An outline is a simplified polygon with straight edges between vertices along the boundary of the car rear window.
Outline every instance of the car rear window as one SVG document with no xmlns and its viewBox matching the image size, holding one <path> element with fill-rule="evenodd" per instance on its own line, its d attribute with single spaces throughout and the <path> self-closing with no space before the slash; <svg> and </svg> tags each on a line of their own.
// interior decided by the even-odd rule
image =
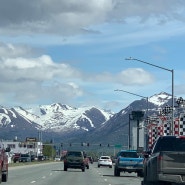
<svg viewBox="0 0 185 185">
<path fill-rule="evenodd" d="M 120 155 L 121 157 L 132 158 L 138 158 L 139 157 L 136 152 L 121 152 Z"/>
<path fill-rule="evenodd" d="M 76 157 L 81 157 L 82 156 L 81 152 L 68 152 L 68 154 L 66 155 Z"/>
<path fill-rule="evenodd" d="M 21 157 L 29 157 L 29 154 L 21 154 Z"/>
<path fill-rule="evenodd" d="M 108 157 L 101 157 L 101 159 L 111 159 Z"/>
<path fill-rule="evenodd" d="M 161 140 L 156 146 L 153 152 L 155 153 L 159 151 L 184 151 L 185 153 L 185 138 L 183 137 L 172 137 L 170 138 L 161 138 Z"/>
</svg>

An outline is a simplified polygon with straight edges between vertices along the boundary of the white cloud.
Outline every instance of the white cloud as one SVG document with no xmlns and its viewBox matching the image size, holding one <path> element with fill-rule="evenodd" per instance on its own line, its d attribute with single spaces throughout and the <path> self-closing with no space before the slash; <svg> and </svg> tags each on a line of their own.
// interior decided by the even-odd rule
<svg viewBox="0 0 185 185">
<path fill-rule="evenodd" d="M 140 68 L 129 68 L 124 71 L 123 71 L 119 74 L 118 75 L 117 80 L 118 78 L 120 83 L 121 81 L 123 85 L 135 85 L 133 84 L 138 85 L 145 85 L 150 84 L 154 82 L 154 78 L 151 74 Z"/>
<path fill-rule="evenodd" d="M 0 33 L 5 35 L 9 34 L 13 35 L 26 34 L 50 33 L 62 35 L 72 35 L 80 33 L 86 33 L 88 29 L 83 30 L 92 25 L 96 25 L 100 23 L 113 21 L 118 22 L 126 21 L 127 17 L 140 17 L 141 22 L 146 20 L 152 17 L 158 17 L 158 23 L 162 23 L 168 20 L 184 20 L 185 17 L 181 16 L 183 15 L 185 2 L 182 0 L 157 0 L 154 2 L 146 0 L 100 0 L 88 0 L 90 1 L 82 0 L 67 0 L 34 0 L 27 2 L 23 0 L 14 0 L 13 2 L 10 0 L 5 1 L 1 2 L 0 11 Z"/>
<path fill-rule="evenodd" d="M 128 69 L 124 71 L 119 72 L 116 74 L 111 74 L 110 72 L 97 74 L 87 74 L 86 71 L 80 71 L 67 64 L 63 63 L 55 63 L 48 55 L 44 55 L 37 58 L 15 58 L 5 59 L 1 61 L 0 71 L 1 69 L 0 77 L 0 81 L 1 89 L 3 89 L 0 93 L 5 93 L 6 98 L 8 96 L 14 99 L 14 104 L 15 102 L 30 103 L 34 103 L 45 100 L 50 101 L 57 101 L 70 102 L 76 97 L 86 96 L 86 87 L 100 84 L 100 87 L 105 83 L 110 85 L 115 83 L 125 85 L 145 84 L 152 83 L 152 77 L 145 71 L 141 69 Z M 13 103 L 13 100 L 10 101 Z"/>
</svg>

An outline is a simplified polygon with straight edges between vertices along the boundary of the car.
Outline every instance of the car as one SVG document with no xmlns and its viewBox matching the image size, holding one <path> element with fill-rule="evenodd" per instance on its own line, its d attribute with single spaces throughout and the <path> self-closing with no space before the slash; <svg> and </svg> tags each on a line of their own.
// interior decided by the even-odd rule
<svg viewBox="0 0 185 185">
<path fill-rule="evenodd" d="M 18 153 L 14 153 L 13 157 L 12 158 L 12 159 L 14 163 L 19 162 L 20 156 L 22 154 Z"/>
<path fill-rule="evenodd" d="M 137 173 L 138 178 L 139 177 L 143 177 L 143 157 L 140 156 L 136 150 L 121 150 L 121 151 L 117 153 L 117 158 L 115 162 L 114 169 L 114 176 L 120 176 L 120 172 L 124 172 L 133 173 L 131 172 Z"/>
<path fill-rule="evenodd" d="M 61 161 L 61 157 L 59 156 L 55 156 L 55 159 L 53 160 L 57 161 Z"/>
<path fill-rule="evenodd" d="M 115 156 L 111 156 L 112 163 L 115 163 L 117 157 Z"/>
<path fill-rule="evenodd" d="M 36 156 L 35 155 L 31 155 L 31 161 L 35 161 Z"/>
<path fill-rule="evenodd" d="M 101 156 L 98 161 L 98 168 L 101 166 L 106 166 L 110 168 L 112 168 L 112 161 L 110 156 Z"/>
<path fill-rule="evenodd" d="M 85 173 L 85 166 L 86 168 L 84 153 L 83 151 L 68 151 L 65 156 L 64 159 L 64 171 L 66 171 L 69 169 L 67 168 L 81 169 L 83 173 L 84 171 Z"/>
<path fill-rule="evenodd" d="M 21 154 L 19 160 L 19 162 L 31 162 L 31 156 L 28 154 Z"/>
<path fill-rule="evenodd" d="M 84 159 L 85 166 L 88 170 L 89 168 L 89 158 L 85 156 Z"/>
<path fill-rule="evenodd" d="M 93 163 L 93 158 L 90 156 L 88 156 L 89 161 L 92 165 Z"/>
</svg>

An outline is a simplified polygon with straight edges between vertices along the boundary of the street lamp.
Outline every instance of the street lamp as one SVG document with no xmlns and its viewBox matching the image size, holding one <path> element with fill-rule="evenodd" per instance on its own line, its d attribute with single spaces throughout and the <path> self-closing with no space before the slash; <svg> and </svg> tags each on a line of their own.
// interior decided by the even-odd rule
<svg viewBox="0 0 185 185">
<path fill-rule="evenodd" d="M 131 58 L 127 58 L 124 60 L 128 60 L 137 61 L 148 65 L 152 65 L 151 66 L 159 68 L 167 71 L 171 72 L 172 76 L 172 114 L 171 129 L 171 135 L 173 135 L 174 128 L 173 130 L 174 126 L 173 124 L 174 118 L 174 71 L 172 68 L 171 70 L 160 66 L 149 63 L 135 58 L 129 57 Z"/>
<path fill-rule="evenodd" d="M 145 98 L 147 102 L 147 107 L 146 114 L 146 118 L 148 115 L 148 104 L 149 100 L 148 102 L 148 97 L 147 97 L 137 94 L 127 91 L 119 89 L 117 89 L 113 91 L 120 91 L 130 94 L 143 98 Z"/>
<path fill-rule="evenodd" d="M 137 94 L 127 91 L 119 89 L 117 89 L 113 91 L 120 91 L 133 95 L 140 97 L 145 98 L 147 102 L 147 108 L 145 118 L 149 117 L 148 116 L 148 97 L 147 97 Z M 130 145 L 131 141 L 130 140 L 131 140 L 130 135 L 130 115 L 132 114 L 129 114 L 129 149 L 130 149 Z M 146 137 L 148 136 L 145 136 L 145 145 L 148 145 L 146 144 L 147 140 Z M 139 139 L 137 139 L 137 142 L 139 142 Z M 136 137 L 139 137 L 139 134 L 137 134 L 138 136 Z M 139 127 L 138 130 L 139 132 Z M 139 143 L 138 144 L 139 146 Z"/>
</svg>

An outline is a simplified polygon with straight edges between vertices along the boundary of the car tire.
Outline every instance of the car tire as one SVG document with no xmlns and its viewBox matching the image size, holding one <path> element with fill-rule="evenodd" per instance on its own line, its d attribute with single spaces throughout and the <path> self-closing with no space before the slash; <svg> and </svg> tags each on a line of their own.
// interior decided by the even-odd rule
<svg viewBox="0 0 185 185">
<path fill-rule="evenodd" d="M 138 177 L 143 177 L 144 176 L 143 171 L 138 171 L 137 174 Z"/>
<path fill-rule="evenodd" d="M 64 166 L 64 171 L 67 171 L 67 166 Z"/>
<path fill-rule="evenodd" d="M 98 168 L 100 168 L 100 165 L 98 165 Z"/>
<path fill-rule="evenodd" d="M 120 176 L 120 170 L 119 169 L 115 167 L 114 170 L 114 176 Z"/>
<path fill-rule="evenodd" d="M 2 169 L 0 169 L 0 184 L 2 181 Z"/>
<path fill-rule="evenodd" d="M 89 169 L 89 165 L 88 164 L 87 169 Z"/>
<path fill-rule="evenodd" d="M 82 168 L 82 172 L 85 172 L 85 168 L 86 167 Z"/>
<path fill-rule="evenodd" d="M 2 174 L 2 182 L 7 182 L 8 178 L 8 174 Z"/>
<path fill-rule="evenodd" d="M 109 168 L 112 168 L 112 165 L 110 165 Z"/>
</svg>

